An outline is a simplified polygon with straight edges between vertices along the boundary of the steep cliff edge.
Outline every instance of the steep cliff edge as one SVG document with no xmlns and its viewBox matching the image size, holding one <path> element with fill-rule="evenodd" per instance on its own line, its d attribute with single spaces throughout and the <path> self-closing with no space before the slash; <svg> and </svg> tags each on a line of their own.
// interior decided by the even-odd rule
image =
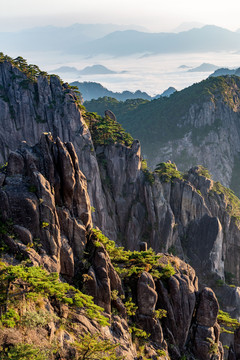
<svg viewBox="0 0 240 360">
<path fill-rule="evenodd" d="M 189 265 L 171 255 L 156 254 L 151 250 L 131 252 L 115 246 L 114 242 L 107 239 L 97 230 L 92 230 L 90 203 L 86 187 L 86 179 L 79 169 L 77 156 L 71 143 L 62 143 L 58 137 L 55 142 L 50 135 L 42 135 L 40 143 L 32 147 L 23 142 L 19 150 L 10 154 L 6 168 L 2 169 L 0 194 L 1 200 L 1 220 L 0 233 L 2 262 L 0 266 L 1 304 L 0 352 L 3 359 L 7 358 L 8 354 L 18 354 L 19 359 L 30 354 L 41 359 L 69 359 L 73 357 L 84 360 L 83 353 L 89 348 L 88 341 L 92 344 L 93 350 L 97 352 L 96 341 L 102 346 L 99 357 L 114 352 L 108 359 L 115 359 L 114 351 L 120 359 L 137 360 L 144 356 L 148 359 L 178 359 L 182 356 L 191 359 L 192 355 L 199 359 L 223 359 L 223 350 L 219 338 L 220 331 L 217 319 L 219 306 L 215 296 L 211 289 L 205 288 L 198 293 L 198 284 L 195 272 Z M 75 284 L 77 289 L 65 282 L 59 282 L 56 272 L 60 274 L 60 278 Z M 82 291 L 91 295 L 98 307 Z M 43 270 L 39 265 L 48 270 L 50 274 Z"/>
<path fill-rule="evenodd" d="M 27 258 L 34 265 L 41 265 L 51 272 L 56 270 L 65 281 L 76 283 L 81 290 L 84 286 L 109 317 L 114 306 L 120 316 L 114 328 L 119 338 L 124 338 L 121 349 L 130 355 L 129 360 L 137 356 L 136 349 L 130 341 L 129 326 L 151 333 L 151 342 L 145 351 L 157 356 L 156 349 L 177 359 L 189 350 L 201 359 L 222 359 L 222 353 L 216 321 L 218 305 L 215 296 L 206 286 L 227 282 L 238 285 L 240 279 L 239 262 L 239 201 L 230 190 L 211 180 L 203 167 L 192 168 L 186 175 L 181 174 L 173 163 L 161 163 L 152 174 L 141 159 L 140 143 L 131 139 L 119 126 L 110 111 L 103 118 L 79 108 L 75 94 L 57 79 L 40 74 L 30 81 L 25 73 L 12 63 L 4 60 L 0 65 L 2 73 L 1 113 L 4 125 L 1 129 L 3 156 L 7 163 L 0 170 L 1 247 L 7 264 Z M 98 240 L 91 234 L 92 222 L 119 245 L 123 245 L 133 253 L 124 252 L 124 261 L 117 265 L 101 244 L 102 238 Z M 165 256 L 153 266 L 148 256 L 155 258 L 153 253 L 143 253 L 148 262 L 138 264 L 140 254 L 133 251 L 144 241 L 156 251 L 174 253 L 191 264 L 187 265 L 177 258 Z M 239 288 L 224 285 L 220 300 L 222 305 L 239 317 Z M 127 310 L 120 296 L 124 295 L 133 299 L 138 311 L 127 325 L 121 318 L 125 319 Z M 198 306 L 205 299 L 214 311 L 196 318 Z M 48 99 L 37 102 L 35 91 L 41 81 L 46 84 L 46 91 L 39 91 L 42 97 L 49 93 Z M 174 272 L 164 279 L 158 276 L 168 264 L 174 267 Z M 170 317 L 159 322 L 154 311 L 165 309 Z M 199 297 L 195 276 L 190 266 L 194 267 L 200 277 L 202 295 Z M 35 113 L 39 114 L 45 108 L 47 122 L 37 122 Z M 48 102 L 58 93 L 65 96 L 63 103 Z M 121 279 L 122 271 L 132 263 L 130 276 Z M 13 113 L 23 121 L 21 129 L 15 127 Z M 32 140 L 35 145 L 41 136 L 40 142 L 32 147 L 22 140 Z M 16 150 L 17 144 L 10 141 L 16 134 L 20 147 Z M 22 80 L 27 80 L 27 88 L 22 91 Z M 116 258 L 121 251 L 118 247 L 115 252 Z M 40 136 L 42 129 L 49 134 Z M 8 139 L 13 151 L 7 148 Z M 114 342 L 118 342 L 115 337 L 108 336 Z M 177 334 L 181 323 L 181 336 Z M 59 131 L 64 139 L 58 139 Z M 183 312 L 187 318 L 180 317 Z M 14 113 L 12 107 L 18 109 Z"/>
<path fill-rule="evenodd" d="M 238 199 L 230 191 L 219 184 L 204 176 L 203 167 L 194 168 L 184 175 L 177 171 L 174 164 L 168 163 L 162 163 L 162 168 L 152 173 L 141 169 L 141 160 L 139 143 L 135 141 L 130 149 L 120 145 L 110 145 L 103 147 L 97 147 L 96 151 L 101 171 L 102 182 L 107 201 L 108 210 L 115 225 L 116 240 L 130 249 L 137 249 L 139 242 L 146 241 L 155 251 L 172 251 L 191 263 L 203 278 L 211 273 L 222 279 L 225 279 L 225 272 L 234 274 L 235 285 L 239 283 L 240 277 L 238 262 L 240 229 L 239 228 L 239 214 L 240 204 Z M 103 230 L 108 234 L 108 229 Z"/>
<path fill-rule="evenodd" d="M 234 283 L 238 284 L 240 278 L 239 261 L 239 227 L 238 222 L 239 204 L 229 191 L 203 176 L 197 167 L 183 177 L 171 164 L 165 164 L 166 169 L 159 169 L 153 173 L 143 168 L 139 141 L 133 141 L 118 125 L 110 113 L 104 118 L 88 113 L 78 104 L 78 100 L 74 92 L 56 77 L 47 75 L 31 65 L 27 65 L 21 58 L 9 60 L 2 55 L 0 63 L 0 105 L 2 125 L 0 150 L 3 162 L 7 160 L 6 155 L 11 150 L 15 150 L 22 140 L 28 141 L 30 145 L 38 142 L 42 131 L 51 132 L 54 138 L 60 134 L 62 141 L 73 142 L 79 161 L 79 167 L 85 176 L 92 209 L 93 224 L 98 227 L 113 240 L 131 250 L 138 249 L 139 242 L 146 241 L 155 251 L 173 251 L 184 259 L 188 259 L 203 278 L 211 273 L 222 279 L 229 273 L 235 276 Z M 11 154 L 8 169 L 21 172 L 23 168 L 16 170 L 23 161 L 22 155 Z M 57 161 L 52 153 L 45 163 Z M 65 178 L 62 188 L 70 186 Z M 50 179 L 56 185 L 61 180 Z M 64 221 L 65 214 L 57 214 Z M 204 125 L 208 120 L 203 116 Z M 6 181 L 11 181 L 7 175 Z M 60 195 L 56 195 L 59 202 Z"/>
<path fill-rule="evenodd" d="M 40 137 L 43 132 L 50 132 L 55 138 L 58 137 L 65 142 L 72 142 L 75 148 L 79 161 L 80 168 L 86 177 L 88 182 L 88 191 L 92 204 L 98 211 L 92 215 L 94 220 L 100 227 L 105 227 L 112 222 L 108 216 L 106 210 L 105 196 L 102 190 L 98 165 L 90 133 L 81 113 L 81 104 L 76 94 L 68 84 L 62 82 L 57 76 L 48 74 L 39 70 L 37 66 L 33 65 L 28 65 L 25 60 L 20 57 L 14 60 L 0 53 L 0 117 L 1 121 L 0 138 L 0 164 L 4 164 L 7 160 L 9 153 L 17 149 L 20 145 L 22 141 L 26 141 L 28 145 L 34 145 L 39 142 Z"/>
</svg>

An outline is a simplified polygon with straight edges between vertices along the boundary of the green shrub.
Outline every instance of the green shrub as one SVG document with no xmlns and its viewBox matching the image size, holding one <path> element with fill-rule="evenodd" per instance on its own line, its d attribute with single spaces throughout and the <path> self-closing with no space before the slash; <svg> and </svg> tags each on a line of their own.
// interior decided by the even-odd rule
<svg viewBox="0 0 240 360">
<path fill-rule="evenodd" d="M 8 162 L 5 163 L 1 165 L 0 166 L 0 172 L 2 173 L 6 173 L 7 165 L 8 167 Z"/>
<path fill-rule="evenodd" d="M 227 345 L 223 345 L 223 348 L 227 350 L 228 351 L 229 350 L 229 346 Z"/>
<path fill-rule="evenodd" d="M 141 162 L 141 168 L 142 170 L 146 170 L 148 168 L 147 163 L 148 162 L 144 159 L 142 159 Z"/>
<path fill-rule="evenodd" d="M 9 309 L 6 313 L 1 316 L 0 321 L 3 326 L 10 328 L 14 328 L 19 321 L 20 319 L 20 317 L 17 312 L 13 309 Z"/>
<path fill-rule="evenodd" d="M 128 316 L 135 316 L 136 312 L 138 308 L 132 300 L 131 296 L 125 303 L 125 305 L 124 303 L 127 313 Z"/>
<path fill-rule="evenodd" d="M 133 142 L 133 138 L 126 132 L 118 122 L 108 117 L 103 118 L 92 113 L 85 113 L 84 116 L 89 127 L 92 137 L 93 142 L 95 146 L 100 145 L 107 145 L 111 144 L 118 143 L 128 146 L 131 146 Z"/>
<path fill-rule="evenodd" d="M 143 174 L 144 172 L 145 179 L 149 184 L 153 184 L 155 181 L 154 174 L 148 169 L 143 169 Z"/>
<path fill-rule="evenodd" d="M 2 360 L 49 360 L 49 351 L 45 349 L 41 349 L 40 347 L 35 346 L 31 344 L 18 344 L 5 349 L 1 351 L 0 350 L 0 355 Z"/>
<path fill-rule="evenodd" d="M 220 279 L 217 279 L 216 281 L 216 285 L 220 287 L 224 285 L 225 284 L 224 280 Z"/>
<path fill-rule="evenodd" d="M 42 226 L 41 224 L 42 228 L 45 228 L 49 226 L 49 223 L 47 222 L 42 222 Z"/>
<path fill-rule="evenodd" d="M 209 354 L 212 354 L 217 355 L 218 353 L 218 343 L 215 343 L 213 339 L 209 338 L 206 338 L 206 340 L 210 343 Z"/>
<path fill-rule="evenodd" d="M 232 318 L 227 312 L 223 312 L 222 310 L 219 310 L 219 313 L 217 319 L 219 324 L 220 324 L 222 332 L 231 333 L 237 328 L 240 326 L 240 324 L 237 319 Z M 225 328 L 227 327 L 228 329 Z M 228 330 L 229 329 L 231 330 Z"/>
<path fill-rule="evenodd" d="M 155 180 L 154 175 L 149 169 L 147 163 L 148 162 L 144 159 L 142 159 L 141 162 L 141 169 L 144 175 L 145 179 L 149 184 L 153 184 Z"/>
<path fill-rule="evenodd" d="M 173 267 L 169 262 L 168 264 L 162 267 L 161 272 L 161 278 L 166 279 L 174 275 L 175 273 L 175 271 Z"/>
<path fill-rule="evenodd" d="M 156 350 L 156 353 L 160 356 L 167 356 L 166 352 L 163 350 Z"/>
<path fill-rule="evenodd" d="M 173 163 L 168 163 L 162 162 L 157 165 L 154 171 L 163 181 L 168 182 L 172 180 L 173 179 L 183 179 L 183 175 L 178 171 L 176 165 Z"/>
<path fill-rule="evenodd" d="M 104 310 L 95 304 L 94 303 L 92 297 L 85 294 L 67 283 L 60 282 L 58 273 L 49 273 L 40 267 L 20 265 L 14 266 L 13 265 L 7 266 L 3 262 L 0 266 L 0 284 L 2 290 L 0 300 L 0 305 L 5 303 L 6 295 L 9 291 L 10 286 L 13 281 L 15 284 L 17 279 L 25 284 L 26 290 L 17 289 L 16 293 L 11 294 L 11 299 L 14 300 L 15 294 L 25 294 L 26 299 L 37 299 L 39 294 L 46 297 L 54 297 L 57 301 L 65 303 L 71 306 L 83 309 L 88 317 L 94 319 L 104 326 L 108 324 L 107 318 L 106 318 L 100 313 Z"/>
<path fill-rule="evenodd" d="M 149 272 L 153 277 L 166 279 L 171 276 L 175 274 L 175 270 L 170 263 L 166 264 L 162 264 L 160 260 L 163 255 L 157 255 L 151 248 L 146 251 L 127 251 L 122 247 L 117 247 L 114 241 L 109 240 L 107 237 L 102 234 L 100 230 L 92 229 L 92 233 L 94 242 L 94 245 L 99 247 L 103 244 L 110 257 L 112 263 L 115 269 L 122 278 L 136 277 L 140 276 L 143 271 Z"/>
<path fill-rule="evenodd" d="M 129 332 L 132 334 L 133 340 L 134 341 L 136 337 L 142 339 L 147 340 L 150 336 L 150 334 L 149 334 L 145 331 L 135 326 L 135 324 L 134 324 L 129 328 Z"/>
<path fill-rule="evenodd" d="M 78 337 L 80 338 L 71 345 L 77 350 L 76 360 L 108 360 L 106 359 L 113 360 L 121 360 L 116 354 L 116 350 L 119 345 L 113 343 L 109 340 L 102 340 L 98 334 L 93 335 L 91 334 L 86 334 Z"/>
<path fill-rule="evenodd" d="M 201 165 L 196 166 L 198 167 L 197 173 L 199 174 L 197 175 L 203 176 L 209 179 L 211 179 L 211 175 L 206 167 L 205 167 Z"/>
<path fill-rule="evenodd" d="M 112 300 L 116 301 L 118 298 L 118 291 L 116 290 L 112 290 L 111 293 L 111 300 Z"/>
<path fill-rule="evenodd" d="M 167 311 L 164 309 L 157 309 L 159 310 L 155 310 L 154 314 L 155 318 L 160 319 L 165 318 L 163 317 L 167 317 Z"/>
<path fill-rule="evenodd" d="M 51 314 L 50 312 L 43 310 L 39 309 L 41 310 L 35 311 L 27 311 L 21 319 L 21 324 L 24 326 L 31 328 L 39 327 L 43 327 L 50 323 L 50 322 L 58 320 L 58 318 L 55 314 Z"/>
<path fill-rule="evenodd" d="M 230 216 L 231 216 L 236 219 L 235 220 L 239 222 L 240 220 L 240 200 L 234 193 L 231 189 L 225 187 L 219 182 L 214 182 L 213 186 L 209 194 L 210 195 L 215 193 L 223 197 L 226 204 L 226 209 Z"/>
</svg>

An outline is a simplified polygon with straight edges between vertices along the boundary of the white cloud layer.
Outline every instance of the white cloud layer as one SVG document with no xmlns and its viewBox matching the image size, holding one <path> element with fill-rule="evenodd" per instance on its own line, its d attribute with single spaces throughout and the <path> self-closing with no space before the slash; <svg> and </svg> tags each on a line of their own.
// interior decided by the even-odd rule
<svg viewBox="0 0 240 360">
<path fill-rule="evenodd" d="M 170 31 L 183 22 L 199 22 L 205 24 L 212 24 L 224 27 L 233 30 L 240 28 L 240 2 L 235 0 L 230 0 L 226 3 L 218 0 L 149 0 L 100 0 L 33 0 L 13 0 L 9 1 L 3 1 L 1 5 L 0 22 L 0 30 L 13 30 L 21 28 L 51 24 L 56 25 L 69 25 L 75 22 L 84 23 L 104 23 L 133 24 L 145 26 L 152 31 Z"/>
</svg>

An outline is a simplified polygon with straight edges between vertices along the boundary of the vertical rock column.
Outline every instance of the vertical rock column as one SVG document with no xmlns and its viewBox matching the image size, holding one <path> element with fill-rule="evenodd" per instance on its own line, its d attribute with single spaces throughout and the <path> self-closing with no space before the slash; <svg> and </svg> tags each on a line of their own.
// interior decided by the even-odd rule
<svg viewBox="0 0 240 360">
<path fill-rule="evenodd" d="M 220 331 L 220 327 L 217 323 L 217 318 L 219 307 L 217 299 L 213 291 L 209 288 L 204 288 L 199 296 L 199 302 L 196 311 L 195 324 L 193 325 L 192 332 L 193 330 L 192 349 L 193 353 L 197 356 L 199 360 L 223 360 L 223 349 L 221 344 L 219 341 Z"/>
</svg>

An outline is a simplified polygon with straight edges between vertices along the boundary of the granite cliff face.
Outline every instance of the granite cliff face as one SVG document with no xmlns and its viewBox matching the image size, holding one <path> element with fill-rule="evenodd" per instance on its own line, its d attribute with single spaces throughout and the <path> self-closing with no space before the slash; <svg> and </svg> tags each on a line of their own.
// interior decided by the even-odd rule
<svg viewBox="0 0 240 360">
<path fill-rule="evenodd" d="M 79 159 L 80 168 L 86 177 L 88 182 L 88 191 L 92 204 L 97 210 L 93 217 L 100 226 L 106 226 L 112 220 L 107 218 L 104 209 L 106 208 L 105 197 L 102 191 L 99 170 L 90 133 L 79 110 L 80 105 L 75 93 L 69 88 L 67 84 L 62 84 L 58 77 L 54 76 L 41 75 L 41 73 L 33 79 L 24 71 L 22 71 L 10 61 L 2 61 L 0 64 L 0 116 L 1 120 L 0 141 L 0 164 L 4 164 L 7 160 L 10 151 L 17 149 L 23 140 L 29 145 L 33 145 L 38 142 L 43 132 L 50 132 L 54 138 L 59 137 L 63 141 L 72 142 L 76 150 L 77 155 Z"/>
<path fill-rule="evenodd" d="M 16 309 L 18 317 L 13 334 L 8 323 L 4 323 L 0 331 L 0 341 L 2 354 L 24 343 L 42 349 L 43 344 L 48 354 L 48 359 L 68 359 L 80 353 L 74 342 L 81 333 L 89 332 L 118 345 L 117 352 L 121 359 L 136 360 L 144 356 L 149 359 L 177 359 L 181 357 L 203 359 L 223 359 L 223 348 L 219 341 L 220 329 L 217 323 L 218 302 L 212 290 L 207 288 L 198 292 L 198 280 L 192 267 L 171 255 L 163 255 L 156 257 L 152 252 L 149 260 L 156 258 L 152 264 L 145 263 L 144 256 L 148 256 L 148 252 L 130 253 L 117 248 L 115 251 L 125 254 L 120 263 L 132 273 L 123 277 L 115 265 L 116 257 L 111 255 L 111 250 L 98 234 L 91 230 L 92 225 L 91 212 L 86 179 L 79 169 L 77 156 L 72 143 L 62 143 L 58 137 L 55 142 L 50 135 L 42 135 L 39 143 L 32 148 L 25 143 L 16 151 L 10 154 L 7 167 L 2 170 L 0 194 L 1 202 L 1 227 L 0 234 L 2 257 L 0 276 L 3 295 L 5 290 L 3 274 L 14 265 L 23 267 L 17 278 L 8 289 L 8 298 L 7 309 Z M 28 282 L 32 283 L 31 290 L 40 285 L 32 274 L 30 278 L 21 276 L 32 267 L 41 265 L 50 272 L 57 272 L 64 279 L 72 283 L 77 281 L 79 287 L 93 297 L 96 304 L 102 307 L 103 313 L 109 320 L 110 325 L 102 327 L 92 319 L 85 308 L 88 304 L 71 308 L 71 302 L 64 303 L 59 294 L 47 297 L 44 289 L 40 290 L 43 297 L 40 308 L 28 298 Z M 131 270 L 137 255 L 145 266 L 136 273 Z M 32 318 L 38 314 L 52 319 L 48 324 Z M 34 323 L 26 338 L 29 321 L 29 315 Z M 166 311 L 166 317 L 157 316 L 159 311 Z M 58 344 L 58 350 L 52 353 L 53 343 Z M 126 255 L 133 257 L 131 261 L 123 260 Z M 136 340 L 138 336 L 146 338 L 140 343 Z M 1 313 L 4 314 L 3 304 L 1 299 Z M 134 330 L 135 340 L 130 334 Z M 156 271 L 151 274 L 152 265 Z M 131 309 L 127 304 L 127 298 L 130 302 Z M 121 149 L 128 153 L 131 149 Z M 14 280 L 11 276 L 8 285 Z M 134 153 L 139 146 L 135 145 Z M 59 317 L 65 321 L 59 322 Z"/>
<path fill-rule="evenodd" d="M 142 167 L 140 144 L 136 139 L 129 147 L 117 141 L 93 142 L 85 120 L 92 116 L 78 106 L 75 94 L 57 78 L 40 75 L 33 81 L 10 62 L 0 62 L 0 89 L 1 143 L 0 150 L 3 162 L 8 161 L 0 170 L 1 245 L 7 264 L 28 258 L 32 265 L 41 265 L 50 272 L 57 272 L 64 281 L 73 282 L 90 294 L 112 322 L 104 331 L 86 317 L 82 318 L 73 314 L 74 322 L 80 323 L 92 333 L 102 331 L 105 338 L 121 343 L 120 354 L 124 359 L 137 359 L 139 349 L 130 337 L 129 326 L 136 326 L 151 335 L 144 349 L 145 355 L 153 359 L 161 353 L 160 359 L 179 359 L 183 356 L 200 359 L 223 359 L 223 352 L 219 339 L 219 328 L 217 324 L 218 303 L 214 293 L 205 286 L 215 285 L 218 280 L 229 282 L 229 275 L 237 286 L 240 280 L 239 257 L 240 235 L 239 222 L 239 203 L 232 193 L 210 179 L 202 167 L 193 168 L 182 177 L 173 164 L 168 163 L 153 173 Z M 130 281 L 120 277 L 121 273 L 110 256 L 107 248 L 94 234 L 91 229 L 94 224 L 117 243 L 130 250 L 139 250 L 139 243 L 144 242 L 158 252 L 174 253 L 183 260 L 165 254 L 155 266 L 160 275 L 151 274 L 152 264 L 148 263 L 130 275 Z M 221 294 L 222 304 L 226 307 L 224 297 L 228 291 L 230 311 L 239 317 L 239 289 L 226 286 L 226 290 Z M 124 296 L 133 298 L 138 309 L 135 315 L 128 315 L 126 302 L 122 301 Z M 68 329 L 65 334 L 61 332 L 63 349 L 71 352 L 68 342 L 72 330 Z M 161 272 L 169 263 L 175 270 L 164 279 Z M 155 310 L 167 310 L 167 318 L 159 320 Z M 181 260 L 189 262 L 195 269 L 200 278 L 200 293 L 194 269 Z M 136 262 L 134 251 L 132 257 L 123 267 Z M 231 352 L 237 351 L 237 340 Z M 2 347 L 6 338 L 2 333 Z M 96 116 L 91 121 L 97 124 Z M 59 326 L 55 322 L 53 329 Z M 55 330 L 50 330 L 54 337 Z"/>
<path fill-rule="evenodd" d="M 7 168 L 1 175 L 2 186 L 0 191 L 1 205 L 1 221 L 7 223 L 10 218 L 14 224 L 13 231 L 25 247 L 40 246 L 39 256 L 33 249 L 32 256 L 34 261 L 39 262 L 49 271 L 55 271 L 70 279 L 74 276 L 76 269 L 76 264 L 82 257 L 86 242 L 86 229 L 92 225 L 89 196 L 88 196 L 86 179 L 80 170 L 76 153 L 71 143 L 63 144 L 58 137 L 55 144 L 49 135 L 42 135 L 39 144 L 32 148 L 24 142 L 18 151 L 10 154 Z M 11 237 L 6 237 L 5 241 L 16 253 L 21 250 Z"/>
<path fill-rule="evenodd" d="M 7 159 L 7 154 L 18 147 L 23 139 L 29 146 L 38 142 L 42 132 L 51 132 L 53 138 L 60 137 L 62 141 L 71 141 L 76 150 L 79 161 L 79 168 L 86 177 L 88 193 L 94 212 L 92 212 L 93 224 L 98 227 L 110 238 L 132 250 L 138 248 L 138 243 L 144 240 L 156 251 L 167 251 L 171 248 L 184 259 L 188 258 L 200 273 L 211 272 L 224 280 L 224 272 L 233 273 L 237 284 L 240 277 L 238 251 L 232 251 L 239 247 L 239 227 L 236 220 L 236 212 L 231 211 L 231 199 L 218 189 L 214 182 L 202 176 L 197 169 L 191 170 L 183 179 L 172 177 L 166 181 L 159 173 L 150 173 L 146 170 L 142 171 L 140 144 L 135 140 L 130 147 L 119 144 L 99 145 L 92 142 L 90 133 L 83 118 L 84 110 L 79 109 L 75 93 L 54 76 L 38 75 L 34 81 L 29 79 L 25 73 L 9 62 L 4 61 L 0 63 L 0 107 L 2 124 L 0 153 L 4 163 Z M 190 120 L 200 126 L 212 126 L 217 115 L 213 112 L 220 107 L 214 107 L 212 103 L 198 113 L 193 104 L 190 119 L 185 119 L 186 125 Z M 9 166 L 14 170 L 21 156 L 11 154 L 9 160 Z M 237 127 L 234 132 L 237 137 Z"/>
<path fill-rule="evenodd" d="M 139 143 L 134 142 L 131 149 L 119 145 L 96 149 L 101 171 L 102 182 L 107 202 L 108 211 L 112 218 L 114 225 L 114 231 L 108 228 L 104 229 L 106 234 L 133 250 L 138 247 L 138 243 L 144 240 L 154 249 L 158 251 L 173 251 L 185 259 L 189 259 L 191 263 L 203 277 L 211 272 L 223 280 L 226 272 L 234 274 L 237 285 L 240 280 L 238 252 L 233 250 L 239 248 L 239 228 L 238 221 L 230 210 L 232 206 L 227 195 L 218 190 L 215 182 L 201 175 L 200 168 L 194 168 L 185 175 L 185 179 L 174 178 L 166 179 L 158 173 L 148 174 L 140 169 L 141 164 Z"/>
</svg>

